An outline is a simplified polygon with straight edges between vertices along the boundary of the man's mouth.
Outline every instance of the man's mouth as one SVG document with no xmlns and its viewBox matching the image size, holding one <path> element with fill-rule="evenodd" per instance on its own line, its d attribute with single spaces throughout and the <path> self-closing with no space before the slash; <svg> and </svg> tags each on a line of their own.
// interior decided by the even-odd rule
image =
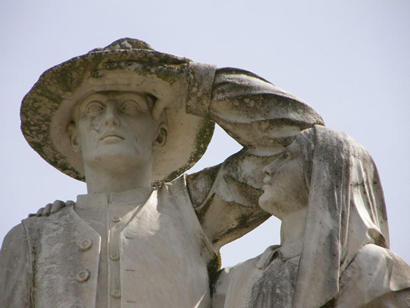
<svg viewBox="0 0 410 308">
<path fill-rule="evenodd" d="M 100 139 L 102 141 L 111 141 L 120 140 L 124 140 L 124 138 L 117 133 L 113 132 L 105 132 Z"/>
</svg>

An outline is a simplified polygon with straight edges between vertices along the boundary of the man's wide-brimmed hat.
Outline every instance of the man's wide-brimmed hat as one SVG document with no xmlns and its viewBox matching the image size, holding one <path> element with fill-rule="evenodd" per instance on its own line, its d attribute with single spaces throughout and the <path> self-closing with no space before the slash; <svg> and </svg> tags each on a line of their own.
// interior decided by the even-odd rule
<svg viewBox="0 0 410 308">
<path fill-rule="evenodd" d="M 79 180 L 84 180 L 84 173 L 81 155 L 73 151 L 68 134 L 67 128 L 72 119 L 72 111 L 75 104 L 85 97 L 93 93 L 103 91 L 129 91 L 150 94 L 169 107 L 165 110 L 167 120 L 168 132 L 166 144 L 156 152 L 153 168 L 153 181 L 167 181 L 177 177 L 196 163 L 204 153 L 212 136 L 214 125 L 209 120 L 186 113 L 185 108 L 187 81 L 185 77 L 191 60 L 155 51 L 143 41 L 126 38 L 115 41 L 103 49 L 95 49 L 84 55 L 71 59 L 52 68 L 43 73 L 37 82 L 24 98 L 21 107 L 21 128 L 26 139 L 33 149 L 39 153 L 46 161 L 64 173 Z"/>
</svg>

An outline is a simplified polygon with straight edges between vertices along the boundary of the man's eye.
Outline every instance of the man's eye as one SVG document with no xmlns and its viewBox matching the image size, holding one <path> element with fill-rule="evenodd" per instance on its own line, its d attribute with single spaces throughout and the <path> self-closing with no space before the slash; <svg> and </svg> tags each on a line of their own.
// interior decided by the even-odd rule
<svg viewBox="0 0 410 308">
<path fill-rule="evenodd" d="M 104 109 L 104 107 L 102 103 L 98 101 L 93 101 L 89 103 L 88 103 L 85 111 L 87 115 L 96 115 L 102 113 Z"/>
<path fill-rule="evenodd" d="M 130 100 L 128 101 L 126 101 L 121 105 L 120 110 L 121 113 L 129 115 L 136 115 L 144 111 L 142 107 L 136 101 Z"/>
</svg>

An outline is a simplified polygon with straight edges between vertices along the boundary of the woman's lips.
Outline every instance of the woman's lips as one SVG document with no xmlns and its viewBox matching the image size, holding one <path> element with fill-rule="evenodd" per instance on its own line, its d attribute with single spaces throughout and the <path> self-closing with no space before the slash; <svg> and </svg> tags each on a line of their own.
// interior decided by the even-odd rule
<svg viewBox="0 0 410 308">
<path fill-rule="evenodd" d="M 263 184 L 267 185 L 271 183 L 272 177 L 267 175 L 267 177 L 266 175 L 263 179 Z"/>
</svg>

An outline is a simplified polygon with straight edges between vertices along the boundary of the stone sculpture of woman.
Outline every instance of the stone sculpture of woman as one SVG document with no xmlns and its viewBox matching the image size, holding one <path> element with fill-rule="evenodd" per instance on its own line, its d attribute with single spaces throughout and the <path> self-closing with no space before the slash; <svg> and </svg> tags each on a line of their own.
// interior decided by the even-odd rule
<svg viewBox="0 0 410 308">
<path fill-rule="evenodd" d="M 280 246 L 271 246 L 261 255 L 222 272 L 215 287 L 214 301 L 215 307 L 364 307 L 408 307 L 410 300 L 410 267 L 400 258 L 389 250 L 389 238 L 386 212 L 381 183 L 374 162 L 364 148 L 347 135 L 319 126 L 300 132 L 294 141 L 265 168 L 264 192 L 259 201 L 260 207 L 282 220 Z"/>
</svg>

